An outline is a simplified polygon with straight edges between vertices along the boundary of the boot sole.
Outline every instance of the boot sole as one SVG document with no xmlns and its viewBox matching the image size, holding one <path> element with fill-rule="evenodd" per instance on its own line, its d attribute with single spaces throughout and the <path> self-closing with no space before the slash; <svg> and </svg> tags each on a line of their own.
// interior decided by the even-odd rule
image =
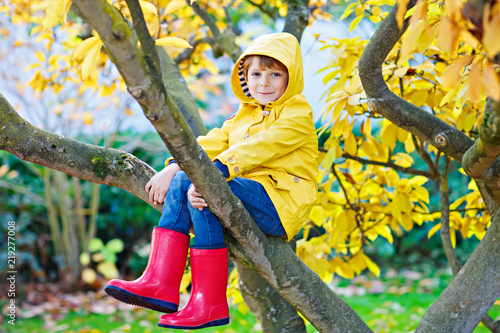
<svg viewBox="0 0 500 333">
<path fill-rule="evenodd" d="M 113 286 L 106 286 L 104 289 L 107 294 L 112 297 L 122 302 L 133 305 L 165 313 L 172 313 L 178 311 L 178 304 L 173 303 L 153 298 L 140 296 L 132 293 L 120 288 Z"/>
<path fill-rule="evenodd" d="M 220 326 L 228 324 L 230 321 L 230 317 L 222 319 L 212 321 L 198 326 L 183 326 L 171 325 L 157 323 L 159 327 L 175 329 L 195 330 L 209 327 Z"/>
</svg>

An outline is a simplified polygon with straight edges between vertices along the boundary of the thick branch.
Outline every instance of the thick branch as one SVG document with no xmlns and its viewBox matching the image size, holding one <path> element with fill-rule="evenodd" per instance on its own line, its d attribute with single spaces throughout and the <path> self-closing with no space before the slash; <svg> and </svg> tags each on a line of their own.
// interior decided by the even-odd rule
<svg viewBox="0 0 500 333">
<path fill-rule="evenodd" d="M 5 98 L 0 93 L 0 149 L 9 152 L 23 160 L 54 169 L 90 182 L 123 188 L 149 204 L 148 194 L 144 191 L 145 184 L 156 173 L 150 166 L 134 156 L 123 151 L 88 144 L 48 132 L 34 126 L 19 116 Z M 161 210 L 161 205 L 154 208 Z"/>
<path fill-rule="evenodd" d="M 168 54 L 162 46 L 156 46 L 160 62 L 163 81 L 168 93 L 168 97 L 172 99 L 174 103 L 178 106 L 183 117 L 193 132 L 195 137 L 206 134 L 207 130 L 200 117 L 196 100 L 189 89 L 185 80 L 181 73 L 179 68 L 172 58 Z"/>
<path fill-rule="evenodd" d="M 142 49 L 144 58 L 150 67 L 150 70 L 153 75 L 158 75 L 161 79 L 161 75 L 159 59 L 155 46 L 155 41 L 151 36 L 148 29 L 141 7 L 138 0 L 125 0 L 130 11 L 133 22 L 134 31 L 135 31 L 141 44 Z"/>
<path fill-rule="evenodd" d="M 439 332 L 461 332 L 465 333 L 472 332 L 494 303 L 500 296 L 499 279 L 500 281 L 500 256 L 496 255 L 500 250 L 500 224 L 498 212 L 493 217 L 492 225 L 467 262 L 434 304 L 428 309 L 417 329 L 416 333 Z"/>
<path fill-rule="evenodd" d="M 479 138 L 476 141 L 465 154 L 463 158 L 463 163 L 464 171 L 471 177 L 477 179 L 483 179 L 488 175 L 490 179 L 499 175 L 493 170 L 489 170 L 486 175 L 485 172 L 495 161 L 500 154 L 500 103 L 495 102 L 488 98 L 487 101 L 484 112 L 484 117 L 481 125 Z"/>
<path fill-rule="evenodd" d="M 309 0 L 286 0 L 287 6 L 287 14 L 285 20 L 285 25 L 283 31 L 289 33 L 293 35 L 300 41 L 303 32 L 309 21 L 310 13 L 308 6 Z"/>
<path fill-rule="evenodd" d="M 162 83 L 153 82 L 147 74 L 140 54 L 134 44 L 131 31 L 121 15 L 104 0 L 74 0 L 84 18 L 99 34 L 125 81 L 131 93 L 140 103 L 145 114 L 152 123 L 174 157 L 207 202 L 211 210 L 220 220 L 223 226 L 228 229 L 228 235 L 234 237 L 238 242 L 227 241 L 233 256 L 259 273 L 283 296 L 295 307 L 321 332 L 344 331 L 372 332 L 353 310 L 325 284 L 321 280 L 312 270 L 308 268 L 280 238 L 268 237 L 263 233 L 231 191 L 221 174 L 198 144 L 175 104 L 167 97 Z M 133 70 L 122 70 L 131 67 L 131 61 L 139 66 Z"/>
<path fill-rule="evenodd" d="M 423 140 L 433 144 L 436 148 L 459 161 L 473 142 L 468 136 L 431 114 L 399 97 L 390 91 L 385 82 L 382 73 L 382 65 L 391 50 L 407 28 L 407 20 L 403 31 L 399 30 L 395 19 L 396 5 L 380 24 L 365 49 L 359 63 L 359 71 L 363 86 L 368 98 L 370 109 L 380 114 L 399 127 L 408 131 Z M 409 9 L 415 5 L 416 0 L 411 0 L 408 5 Z"/>
</svg>

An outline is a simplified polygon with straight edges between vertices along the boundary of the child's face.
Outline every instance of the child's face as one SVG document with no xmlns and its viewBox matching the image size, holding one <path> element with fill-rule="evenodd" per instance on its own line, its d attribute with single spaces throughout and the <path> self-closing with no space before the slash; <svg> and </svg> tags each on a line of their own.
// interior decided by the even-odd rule
<svg viewBox="0 0 500 333">
<path fill-rule="evenodd" d="M 254 99 L 258 101 L 261 105 L 265 105 L 269 102 L 273 102 L 279 99 L 286 91 L 288 83 L 288 72 L 275 68 L 260 69 L 256 61 L 253 61 L 248 69 L 248 73 L 246 78 L 250 93 Z"/>
</svg>

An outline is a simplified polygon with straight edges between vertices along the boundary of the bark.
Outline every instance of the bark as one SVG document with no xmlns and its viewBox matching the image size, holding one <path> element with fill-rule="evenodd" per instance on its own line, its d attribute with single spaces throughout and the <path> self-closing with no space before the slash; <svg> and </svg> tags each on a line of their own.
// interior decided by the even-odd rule
<svg viewBox="0 0 500 333">
<path fill-rule="evenodd" d="M 318 275 L 308 268 L 280 238 L 266 236 L 254 222 L 239 200 L 233 195 L 221 174 L 198 144 L 175 103 L 167 94 L 159 73 L 154 73 L 155 64 L 145 60 L 132 31 L 122 15 L 105 0 L 75 0 L 74 4 L 86 22 L 98 32 L 112 60 L 116 65 L 130 92 L 140 104 L 146 116 L 152 123 L 172 154 L 200 192 L 227 231 L 226 239 L 233 259 L 257 271 L 267 282 L 296 308 L 321 332 L 372 332 L 355 312 L 320 279 Z M 2 98 L 0 127 L 15 131 L 11 138 L 2 134 L 1 146 L 22 158 L 92 181 L 128 188 L 127 182 L 139 182 L 134 179 L 149 179 L 154 172 L 128 154 L 122 168 L 118 154 L 107 149 L 96 150 L 91 146 L 46 133 L 43 138 L 38 135 L 39 141 L 25 139 L 25 146 L 18 145 L 15 133 L 22 133 L 23 123 L 4 122 L 14 111 L 6 105 L 6 101 Z M 55 153 L 50 151 L 65 144 L 81 149 Z M 39 152 L 55 157 L 51 164 L 48 159 L 34 159 Z M 142 184 L 134 188 L 140 198 L 145 198 Z M 85 168 L 78 173 L 72 168 L 85 164 L 89 169 Z M 54 141 L 56 148 L 51 143 L 47 148 L 47 137 Z M 140 168 L 144 169 L 142 173 L 137 172 Z M 148 45 L 142 41 L 140 45 Z"/>
<path fill-rule="evenodd" d="M 240 291 L 247 305 L 256 316 L 261 324 L 264 333 L 272 333 L 276 332 L 287 333 L 295 333 L 306 332 L 306 328 L 303 320 L 298 314 L 294 307 L 289 303 L 278 293 L 259 275 L 254 271 L 238 263 L 236 263 L 240 279 L 239 284 Z M 294 252 L 296 251 L 295 240 L 291 240 L 289 244 L 292 248 Z"/>
<path fill-rule="evenodd" d="M 428 309 L 415 332 L 472 332 L 494 303 L 500 296 L 500 256 L 496 255 L 500 250 L 500 224 L 498 211 L 493 217 L 492 223 L 486 234 L 464 266 L 434 304 Z"/>
<path fill-rule="evenodd" d="M 157 52 L 158 52 L 162 75 L 162 80 L 166 88 L 168 95 L 178 107 L 183 117 L 192 131 L 195 137 L 206 134 L 207 130 L 199 115 L 198 106 L 188 87 L 186 82 L 179 69 L 176 63 L 168 54 L 162 46 L 156 46 Z"/>
<path fill-rule="evenodd" d="M 285 20 L 284 32 L 288 32 L 296 37 L 299 42 L 301 40 L 302 34 L 305 28 L 309 22 L 310 15 L 310 11 L 308 7 L 309 0 L 290 0 L 286 1 L 288 6 L 287 13 Z"/>
<path fill-rule="evenodd" d="M 479 182 L 481 192 L 483 197 L 494 213 L 492 225 L 465 265 L 452 282 L 435 303 L 429 308 L 417 329 L 417 332 L 471 332 L 485 315 L 495 301 L 500 295 L 500 256 L 492 255 L 500 250 L 500 225 L 497 206 L 492 204 L 490 196 L 484 185 Z M 382 74 L 382 64 L 390 51 L 407 28 L 407 20 L 402 31 L 398 29 L 395 18 L 396 5 L 373 35 L 364 51 L 359 64 L 360 76 L 372 109 L 385 117 L 399 127 L 432 144 L 441 151 L 461 162 L 464 155 L 473 144 L 472 140 L 464 134 L 440 120 L 436 117 L 395 95 L 388 89 Z M 408 8 L 414 6 L 416 1 L 410 0 Z"/>
<path fill-rule="evenodd" d="M 156 173 L 151 167 L 134 156 L 123 151 L 88 144 L 45 131 L 32 125 L 21 117 L 16 112 L 4 97 L 0 93 L 0 126 L 1 130 L 0 141 L 0 148 L 9 152 L 23 160 L 63 172 L 69 175 L 95 183 L 123 188 L 143 200 L 149 203 L 148 195 L 144 190 L 145 183 Z"/>
</svg>

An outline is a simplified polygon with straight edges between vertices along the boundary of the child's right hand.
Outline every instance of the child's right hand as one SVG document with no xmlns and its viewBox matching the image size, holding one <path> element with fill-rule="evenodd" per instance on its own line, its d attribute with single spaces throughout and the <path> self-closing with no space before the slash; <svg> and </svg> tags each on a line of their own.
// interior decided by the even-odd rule
<svg viewBox="0 0 500 333">
<path fill-rule="evenodd" d="M 176 172 L 181 170 L 177 163 L 172 163 L 166 167 L 151 178 L 145 186 L 145 190 L 149 195 L 150 202 L 153 202 L 155 205 L 163 203 L 171 182 L 174 177 Z"/>
</svg>

